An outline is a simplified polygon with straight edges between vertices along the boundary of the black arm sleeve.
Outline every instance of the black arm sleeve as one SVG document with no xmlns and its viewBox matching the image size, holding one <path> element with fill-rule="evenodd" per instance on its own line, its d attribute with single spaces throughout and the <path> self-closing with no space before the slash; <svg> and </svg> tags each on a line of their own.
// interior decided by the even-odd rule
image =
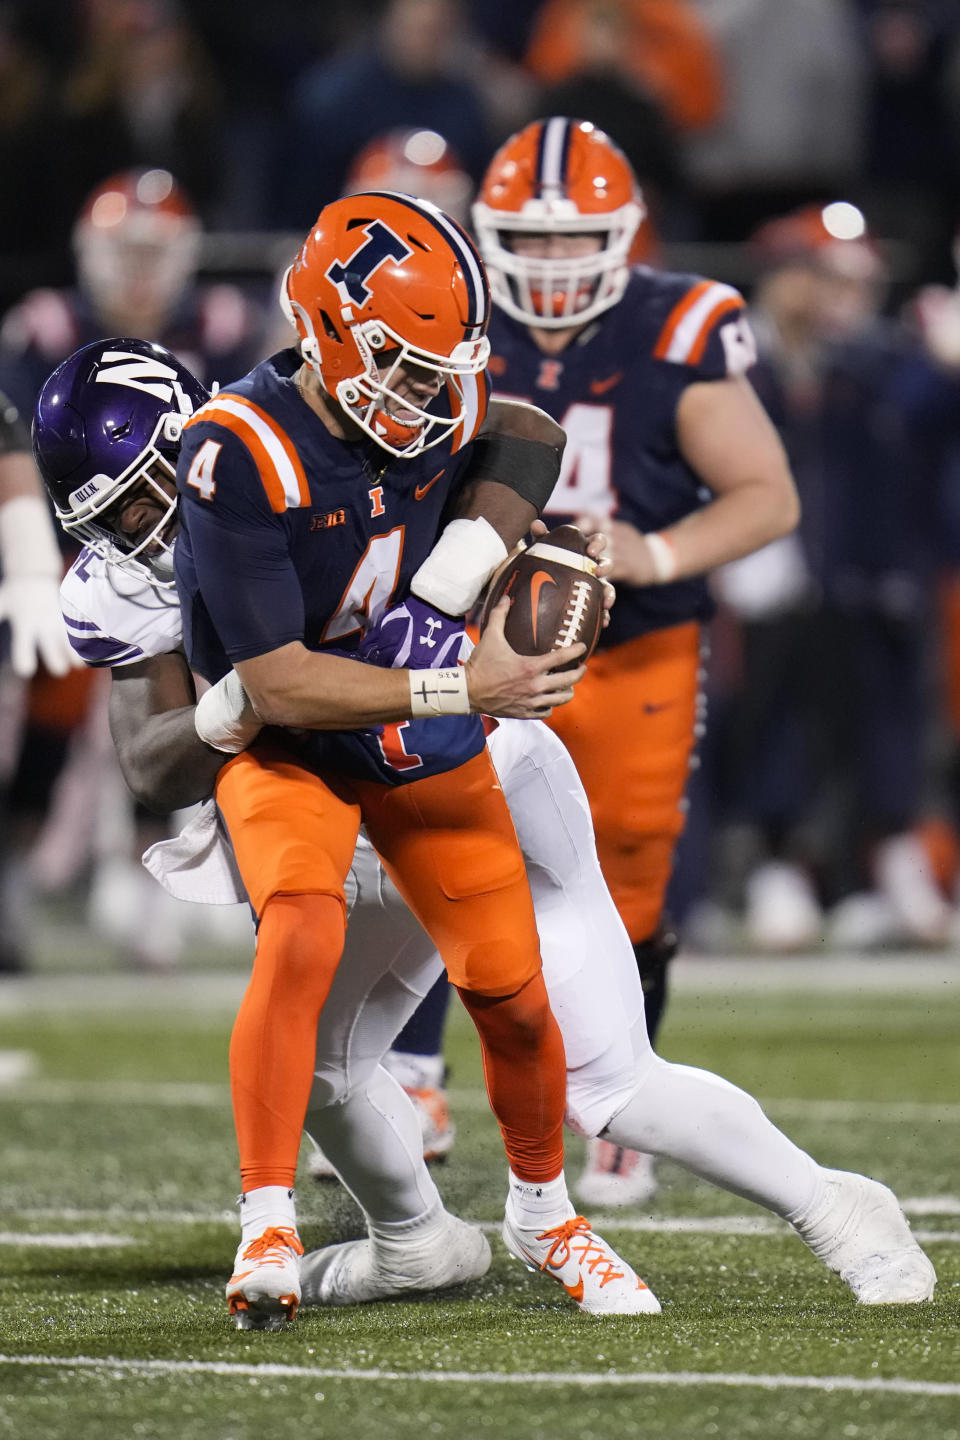
<svg viewBox="0 0 960 1440">
<path fill-rule="evenodd" d="M 561 464 L 561 453 L 552 445 L 543 441 L 496 432 L 481 435 L 473 442 L 473 454 L 465 479 L 469 481 L 486 480 L 501 484 L 512 490 L 533 506 L 539 515 L 545 507 L 556 484 Z"/>
</svg>

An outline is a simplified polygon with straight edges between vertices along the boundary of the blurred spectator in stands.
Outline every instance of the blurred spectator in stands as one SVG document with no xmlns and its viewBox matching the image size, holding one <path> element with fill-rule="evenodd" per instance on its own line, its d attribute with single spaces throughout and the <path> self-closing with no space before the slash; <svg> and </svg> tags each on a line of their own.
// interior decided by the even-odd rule
<svg viewBox="0 0 960 1440">
<path fill-rule="evenodd" d="M 44 179 L 46 157 L 49 149 L 47 116 L 52 100 L 51 80 L 46 64 L 24 35 L 20 17 L 11 4 L 0 4 L 0 193 L 5 199 L 0 211 L 0 313 L 33 284 L 39 283 L 50 263 L 49 242 L 48 189 Z"/>
<path fill-rule="evenodd" d="M 709 38 L 687 0 L 547 0 L 537 19 L 526 63 L 544 86 L 537 108 L 544 114 L 564 114 L 592 121 L 622 147 L 642 185 L 653 229 L 665 238 L 689 238 L 695 227 L 689 213 L 692 200 L 687 191 L 681 133 L 711 123 L 718 113 L 721 91 L 719 67 Z"/>
<path fill-rule="evenodd" d="M 850 0 L 803 0 L 803 4 L 780 0 L 694 0 L 721 56 L 725 95 L 722 115 L 711 130 L 690 140 L 690 164 L 701 189 L 703 234 L 711 240 L 744 240 L 765 219 L 829 194 L 847 191 L 857 175 L 863 152 L 863 117 L 866 56 Z"/>
<path fill-rule="evenodd" d="M 917 252 L 917 274 L 945 278 L 949 271 L 949 242 L 960 213 L 960 6 L 953 0 L 853 0 L 862 18 L 862 44 L 870 66 L 867 94 L 867 117 L 862 196 L 865 204 L 885 235 L 909 242 Z"/>
<path fill-rule="evenodd" d="M 166 168 L 176 175 L 204 220 L 216 215 L 222 178 L 222 108 L 216 74 L 185 9 L 172 0 L 84 0 L 77 12 L 82 23 L 81 48 L 62 83 L 59 102 L 51 118 L 52 140 L 42 184 L 49 189 L 54 209 L 50 219 L 67 254 L 70 228 L 83 198 L 99 180 L 113 172 L 132 167 Z"/>
<path fill-rule="evenodd" d="M 839 945 L 944 942 L 951 915 L 915 830 L 924 800 L 923 744 L 931 715 L 926 670 L 930 612 L 931 498 L 922 485 L 906 379 L 915 353 L 902 330 L 879 318 L 885 280 L 883 262 L 855 206 L 839 203 L 802 210 L 763 227 L 753 241 L 762 272 L 754 297 L 754 321 L 761 357 L 751 377 L 787 448 L 804 510 L 797 534 L 719 573 L 719 594 L 741 621 L 742 674 L 727 720 L 726 766 L 733 813 L 752 828 L 761 858 L 746 883 L 746 924 L 749 940 L 760 949 L 805 949 L 828 937 Z M 836 905 L 825 930 L 821 907 Z"/>
<path fill-rule="evenodd" d="M 124 171 L 98 185 L 85 201 L 73 230 L 78 282 L 75 289 L 34 289 L 0 323 L 0 387 L 28 417 L 42 382 L 62 359 L 84 343 L 111 335 L 137 335 L 162 342 L 209 386 L 241 376 L 266 353 L 268 307 L 233 284 L 198 284 L 197 269 L 202 232 L 200 222 L 169 171 L 156 169 Z M 145 844 L 170 832 L 143 816 L 138 824 L 116 763 L 107 727 L 106 690 L 97 685 L 97 671 L 57 678 L 42 676 L 31 686 L 27 734 L 11 793 L 25 833 L 40 830 L 21 889 L 32 883 L 41 893 L 60 891 L 92 872 L 91 918 L 100 935 L 124 945 L 138 964 L 168 963 L 178 948 L 174 910 L 138 862 Z"/>
<path fill-rule="evenodd" d="M 277 170 L 278 192 L 276 214 L 278 226 L 298 230 L 310 225 L 322 206 L 342 194 L 351 160 L 371 139 L 393 128 L 408 126 L 434 129 L 447 138 L 473 178 L 478 178 L 494 145 L 483 91 L 466 62 L 468 34 L 464 12 L 457 0 L 388 0 L 376 28 L 360 42 L 349 45 L 300 78 Z"/>
</svg>

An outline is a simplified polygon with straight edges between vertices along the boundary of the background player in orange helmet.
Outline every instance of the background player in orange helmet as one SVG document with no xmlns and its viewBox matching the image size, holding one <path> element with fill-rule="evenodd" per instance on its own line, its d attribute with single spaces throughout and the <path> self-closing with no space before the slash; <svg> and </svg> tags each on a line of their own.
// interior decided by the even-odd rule
<svg viewBox="0 0 960 1440">
<path fill-rule="evenodd" d="M 601 865 L 632 942 L 646 990 L 649 1033 L 654 1036 L 666 994 L 665 967 L 677 941 L 663 915 L 664 897 L 683 820 L 684 789 L 702 708 L 698 688 L 703 624 L 713 613 L 704 577 L 711 568 L 754 550 L 796 526 L 799 506 L 783 447 L 745 376 L 756 355 L 741 296 L 727 284 L 627 264 L 645 209 L 632 172 L 620 150 L 590 123 L 559 116 L 535 122 L 505 143 L 489 167 L 472 216 L 494 296 L 490 369 L 497 394 L 531 400 L 558 420 L 568 435 L 561 473 L 546 512 L 552 518 L 573 517 L 608 533 L 619 599 L 574 702 L 550 721 L 575 759 L 591 803 Z M 653 1186 L 644 1168 L 600 1140 L 594 1142 L 579 1193 L 610 1204 L 642 1198 Z"/>
<path fill-rule="evenodd" d="M 482 713 L 527 718 L 569 701 L 583 665 L 557 678 L 554 657 L 518 657 L 503 640 L 504 605 L 465 666 L 390 670 L 360 663 L 364 634 L 398 598 L 441 627 L 470 607 L 507 549 L 531 524 L 556 479 L 562 433 L 541 411 L 507 402 L 487 404 L 489 294 L 480 258 L 462 229 L 429 203 L 383 191 L 340 199 L 320 212 L 284 282 L 283 302 L 299 341 L 208 401 L 185 425 L 177 473 L 181 499 L 175 567 L 190 666 L 212 685 L 196 706 L 197 733 L 220 749 L 241 751 L 234 725 L 247 693 L 260 720 L 303 730 L 299 766 L 265 740 L 238 754 L 218 775 L 216 796 L 259 927 L 253 974 L 233 1031 L 231 1077 L 243 1183 L 243 1237 L 226 1298 L 241 1322 L 280 1320 L 295 1313 L 300 1294 L 292 1187 L 312 1072 L 316 1029 L 343 949 L 346 877 L 362 820 L 390 875 L 433 938 L 481 1036 L 488 1087 L 511 1166 L 505 1233 L 514 1252 L 546 1268 L 587 1311 L 653 1313 L 659 1306 L 640 1280 L 571 1209 L 563 1175 L 564 1051 L 547 999 L 532 904 L 516 835 L 485 746 Z"/>
</svg>

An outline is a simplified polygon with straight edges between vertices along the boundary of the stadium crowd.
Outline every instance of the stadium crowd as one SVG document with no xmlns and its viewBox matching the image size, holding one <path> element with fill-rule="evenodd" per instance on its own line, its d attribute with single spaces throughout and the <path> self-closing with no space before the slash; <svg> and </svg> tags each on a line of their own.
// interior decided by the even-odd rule
<svg viewBox="0 0 960 1440">
<path fill-rule="evenodd" d="M 750 376 L 788 451 L 803 510 L 798 531 L 715 574 L 701 725 L 668 905 L 691 946 L 766 950 L 960 944 L 956 913 L 960 863 L 960 299 L 955 262 L 960 212 L 960 0 L 492 0 L 275 0 L 269 9 L 209 0 L 7 0 L 0 4 L 0 175 L 9 201 L 0 214 L 0 390 L 28 421 L 42 381 L 77 346 L 107 335 L 140 335 L 168 346 L 205 384 L 230 382 L 288 339 L 276 322 L 276 274 L 321 207 L 351 189 L 385 187 L 425 194 L 469 224 L 469 203 L 498 145 L 535 117 L 569 114 L 594 122 L 623 149 L 640 179 L 648 211 L 636 256 L 666 269 L 696 270 L 745 292 L 760 353 Z M 27 917 L 38 896 L 83 892 L 90 926 L 146 967 L 175 964 L 184 921 L 139 866 L 139 852 L 170 825 L 127 804 L 109 740 L 102 672 L 57 669 L 48 661 L 26 678 L 5 661 L 0 678 L 0 763 L 6 844 L 0 971 L 30 966 Z M 5 580 L 18 563 L 9 543 L 0 555 Z"/>
</svg>

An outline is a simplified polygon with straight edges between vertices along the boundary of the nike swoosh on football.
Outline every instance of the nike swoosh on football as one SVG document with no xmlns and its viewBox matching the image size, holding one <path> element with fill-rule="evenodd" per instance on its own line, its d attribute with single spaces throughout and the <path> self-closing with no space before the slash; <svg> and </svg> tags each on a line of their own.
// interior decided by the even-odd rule
<svg viewBox="0 0 960 1440">
<path fill-rule="evenodd" d="M 538 642 L 537 627 L 539 597 L 544 584 L 556 585 L 558 583 L 546 572 L 537 570 L 531 579 L 531 618 L 533 642 L 535 646 Z"/>
<path fill-rule="evenodd" d="M 441 470 L 424 485 L 416 487 L 414 492 L 415 500 L 418 501 L 424 497 L 445 471 Z"/>
<path fill-rule="evenodd" d="M 623 372 L 619 371 L 604 379 L 590 382 L 589 389 L 591 394 L 599 396 L 606 393 L 617 385 L 623 379 Z"/>
</svg>

